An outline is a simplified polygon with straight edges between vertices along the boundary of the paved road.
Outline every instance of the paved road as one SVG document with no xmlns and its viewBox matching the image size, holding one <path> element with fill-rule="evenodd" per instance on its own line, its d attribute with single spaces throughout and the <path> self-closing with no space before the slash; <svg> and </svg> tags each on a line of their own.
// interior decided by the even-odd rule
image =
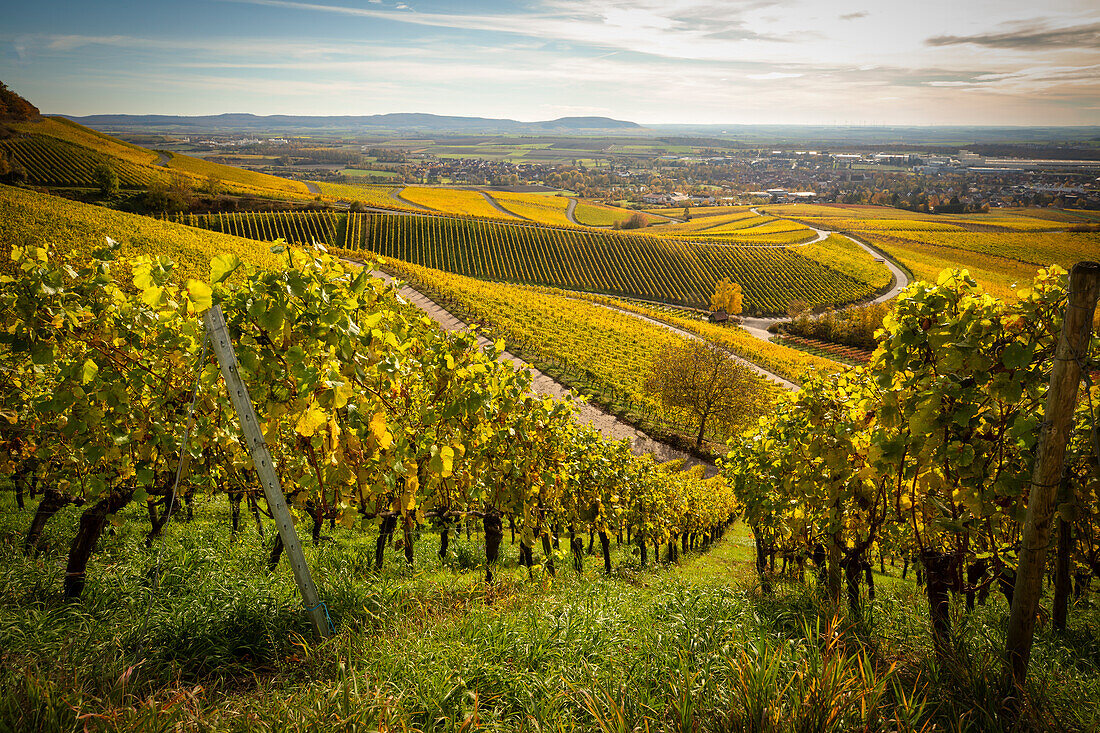
<svg viewBox="0 0 1100 733">
<path fill-rule="evenodd" d="M 651 438 L 628 424 L 586 402 L 578 402 L 577 421 L 582 424 L 590 424 L 610 439 L 630 438 L 633 452 L 638 455 L 652 454 L 657 461 L 683 460 L 685 469 L 701 464 L 706 467 L 708 476 L 715 475 L 718 470 L 713 465 Z M 468 325 L 415 289 L 405 285 L 398 292 L 403 298 L 417 306 L 443 328 L 449 331 L 467 330 Z M 572 394 L 565 387 L 509 352 L 505 352 L 500 358 L 510 361 L 518 368 L 527 368 L 532 376 L 532 388 L 535 393 L 563 399 Z M 393 282 L 393 277 L 378 271 L 372 271 L 373 275 L 389 283 Z M 479 341 L 483 347 L 490 345 L 489 340 L 479 336 Z M 347 261 L 354 265 L 361 263 Z"/>
<path fill-rule="evenodd" d="M 527 217 L 520 215 L 505 208 L 488 192 L 484 191 L 480 191 L 481 194 L 490 205 L 505 215 L 526 221 L 533 221 Z"/>
<path fill-rule="evenodd" d="M 904 288 L 908 286 L 910 281 L 907 275 L 882 252 L 846 234 L 838 233 L 852 242 L 862 249 L 883 262 L 891 273 L 893 280 L 893 285 L 883 294 L 871 300 L 853 304 L 847 307 L 856 307 L 873 303 L 882 303 L 897 297 Z M 789 317 L 760 318 L 744 317 L 742 321 L 742 327 L 752 335 L 762 340 L 769 341 L 772 335 L 767 329 L 774 323 L 789 321 Z M 814 230 L 817 234 L 816 238 L 807 244 L 824 240 L 828 236 L 837 232 L 819 229 L 801 221 L 788 219 Z M 763 215 L 754 208 L 753 213 Z"/>
<path fill-rule="evenodd" d="M 567 205 L 566 214 L 569 221 L 575 225 L 583 226 L 575 217 L 575 211 L 577 204 L 577 200 L 574 198 L 569 198 Z"/>
</svg>

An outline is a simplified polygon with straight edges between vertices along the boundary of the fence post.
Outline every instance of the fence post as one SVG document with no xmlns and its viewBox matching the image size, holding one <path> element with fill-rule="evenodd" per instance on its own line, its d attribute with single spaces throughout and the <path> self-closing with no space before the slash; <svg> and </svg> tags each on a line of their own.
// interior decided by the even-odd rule
<svg viewBox="0 0 1100 733">
<path fill-rule="evenodd" d="M 1006 637 L 1006 655 L 1014 684 L 1023 685 L 1029 662 L 1048 546 L 1050 539 L 1054 501 L 1063 471 L 1065 448 L 1070 434 L 1083 362 L 1088 350 L 1100 282 L 1100 262 L 1079 262 L 1070 273 L 1068 301 L 1062 331 L 1054 358 L 1043 424 L 1040 432 L 1031 482 L 1025 524 L 1022 532 L 1017 575 Z"/>
<path fill-rule="evenodd" d="M 327 612 L 321 605 L 288 507 L 281 489 L 270 452 L 265 442 L 250 396 L 239 374 L 235 355 L 220 306 L 214 306 L 205 312 L 203 318 L 231 400 L 240 419 L 246 447 L 251 457 L 292 569 L 297 584 L 318 636 L 323 640 L 332 633 Z"/>
</svg>

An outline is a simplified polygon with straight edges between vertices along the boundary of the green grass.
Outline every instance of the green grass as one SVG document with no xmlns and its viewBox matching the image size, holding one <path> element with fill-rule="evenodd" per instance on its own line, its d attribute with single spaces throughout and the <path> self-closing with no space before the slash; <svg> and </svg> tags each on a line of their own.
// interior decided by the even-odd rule
<svg viewBox="0 0 1100 733">
<path fill-rule="evenodd" d="M 142 633 L 156 548 L 146 550 L 136 515 L 103 540 L 91 566 L 85 600 L 66 603 L 59 598 L 64 556 L 79 510 L 70 507 L 48 525 L 43 556 L 26 560 L 18 550 L 31 510 L 17 511 L 6 481 L 0 485 L 0 729 L 11 730 L 365 730 L 690 730 L 694 731 L 775 730 L 1008 730 L 998 717 L 1000 665 L 996 653 L 1006 608 L 1001 600 L 955 619 L 960 634 L 958 659 L 939 663 L 932 653 L 919 589 L 889 568 L 890 576 L 878 576 L 878 598 L 860 625 L 836 618 L 810 585 L 780 579 L 772 596 L 761 595 L 753 582 L 751 538 L 737 527 L 706 554 L 689 554 L 680 565 L 640 571 L 624 547 L 615 550 L 615 574 L 603 577 L 594 556 L 582 578 L 559 562 L 558 576 L 528 579 L 505 532 L 505 560 L 492 589 L 461 567 L 478 563 L 480 539 L 458 536 L 445 566 L 436 558 L 434 536 L 416 543 L 416 567 L 408 568 L 391 549 L 383 574 L 368 568 L 375 533 L 326 528 L 321 546 L 306 545 L 307 558 L 337 626 L 337 635 L 323 645 L 306 640 L 307 621 L 285 562 L 271 574 L 251 520 L 231 539 L 225 498 L 196 497 L 194 522 L 171 523 L 164 538 L 161 587 L 148 608 L 148 628 Z M 1064 640 L 1040 632 L 1033 659 L 1032 703 L 1024 706 L 1025 729 L 1096 730 L 1100 659 L 1096 610 L 1073 608 L 1070 632 Z"/>
</svg>

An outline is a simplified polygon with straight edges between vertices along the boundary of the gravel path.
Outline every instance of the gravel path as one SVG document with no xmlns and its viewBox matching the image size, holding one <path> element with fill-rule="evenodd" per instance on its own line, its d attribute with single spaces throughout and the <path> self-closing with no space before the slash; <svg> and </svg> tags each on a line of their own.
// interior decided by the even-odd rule
<svg viewBox="0 0 1100 733">
<path fill-rule="evenodd" d="M 526 221 L 532 221 L 531 219 L 513 212 L 505 208 L 489 193 L 485 191 L 480 191 L 481 194 L 490 205 L 505 215 Z"/>
<path fill-rule="evenodd" d="M 649 437 L 628 424 L 586 402 L 578 402 L 577 421 L 582 424 L 590 424 L 601 432 L 608 439 L 630 438 L 633 452 L 638 455 L 652 454 L 658 462 L 682 459 L 686 469 L 700 464 L 707 468 L 707 475 L 711 476 L 717 473 L 715 466 Z M 440 326 L 449 331 L 460 331 L 469 328 L 465 323 L 418 291 L 406 285 L 398 291 L 399 295 L 422 310 Z M 527 368 L 532 376 L 532 389 L 537 394 L 563 399 L 571 394 L 567 388 L 510 353 L 506 351 L 500 358 L 511 362 L 518 368 Z M 393 277 L 378 271 L 372 271 L 373 275 L 389 283 L 393 282 Z M 489 339 L 478 337 L 482 346 L 490 346 Z M 361 263 L 347 261 L 355 266 Z"/>
</svg>

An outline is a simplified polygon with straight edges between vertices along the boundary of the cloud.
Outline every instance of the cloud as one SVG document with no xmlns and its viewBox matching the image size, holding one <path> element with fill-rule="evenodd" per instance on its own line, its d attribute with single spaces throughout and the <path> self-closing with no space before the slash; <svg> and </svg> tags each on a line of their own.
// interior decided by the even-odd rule
<svg viewBox="0 0 1100 733">
<path fill-rule="evenodd" d="M 868 11 L 859 11 L 841 15 L 840 14 L 839 18 L 846 21 L 853 20 L 865 17 L 869 15 Z"/>
<path fill-rule="evenodd" d="M 1034 25 L 1000 33 L 989 33 L 966 36 L 945 35 L 932 37 L 926 40 L 926 44 L 932 46 L 948 46 L 969 44 L 993 48 L 1025 50 L 1042 50 L 1054 48 L 1077 48 L 1100 49 L 1100 22 L 1086 25 L 1072 26 L 1057 28 L 1048 28 L 1042 25 Z"/>
</svg>

